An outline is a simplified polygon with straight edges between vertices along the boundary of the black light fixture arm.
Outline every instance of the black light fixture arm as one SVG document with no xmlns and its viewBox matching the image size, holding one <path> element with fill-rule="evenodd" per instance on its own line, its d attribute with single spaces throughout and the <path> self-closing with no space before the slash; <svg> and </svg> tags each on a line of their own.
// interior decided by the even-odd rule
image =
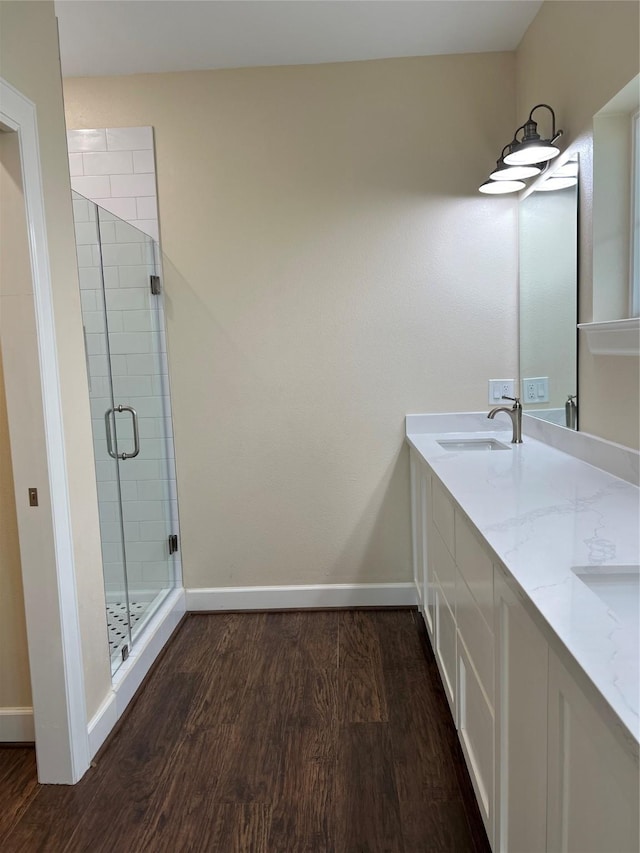
<svg viewBox="0 0 640 853">
<path fill-rule="evenodd" d="M 526 125 L 527 124 L 523 124 L 515 130 L 513 139 L 511 144 L 514 142 L 518 142 L 521 141 L 517 139 L 517 136 L 518 132 L 523 131 Z"/>
<path fill-rule="evenodd" d="M 552 136 L 556 134 L 555 119 L 555 114 L 553 109 L 547 104 L 542 103 L 537 105 L 532 108 L 529 115 L 528 122 L 531 122 L 532 120 L 533 113 L 540 108 L 546 108 L 551 113 L 552 119 Z"/>
<path fill-rule="evenodd" d="M 551 113 L 552 123 L 552 130 L 550 138 L 551 143 L 553 143 L 562 135 L 563 131 L 561 130 L 556 130 L 556 120 L 554 110 L 547 104 L 542 103 L 533 107 L 530 112 L 528 120 L 523 126 L 525 139 L 530 138 L 532 132 L 536 134 L 537 125 L 533 118 L 533 113 L 540 108 L 545 108 Z"/>
</svg>

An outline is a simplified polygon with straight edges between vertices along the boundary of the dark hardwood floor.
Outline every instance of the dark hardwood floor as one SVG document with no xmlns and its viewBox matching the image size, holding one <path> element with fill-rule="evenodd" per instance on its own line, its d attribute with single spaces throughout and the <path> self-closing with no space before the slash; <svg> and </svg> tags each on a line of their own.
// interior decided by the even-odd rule
<svg viewBox="0 0 640 853">
<path fill-rule="evenodd" d="M 347 611 L 189 615 L 149 678 L 125 721 L 83 779 L 74 787 L 37 785 L 32 749 L 0 749 L 0 852 L 5 853 L 62 853 L 216 851 L 223 853 L 329 853 L 452 851 L 489 851 L 487 842 L 433 658 L 416 610 Z"/>
</svg>

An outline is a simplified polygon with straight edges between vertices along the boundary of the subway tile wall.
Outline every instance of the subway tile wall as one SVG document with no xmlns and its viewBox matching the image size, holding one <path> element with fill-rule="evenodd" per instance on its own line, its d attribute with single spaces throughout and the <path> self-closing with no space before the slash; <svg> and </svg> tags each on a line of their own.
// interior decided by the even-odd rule
<svg viewBox="0 0 640 853">
<path fill-rule="evenodd" d="M 158 242 L 159 236 L 156 179 L 152 127 L 132 127 L 77 130 L 67 131 L 71 185 L 74 190 L 127 222 L 132 224 Z"/>
<path fill-rule="evenodd" d="M 126 546 L 126 572 L 131 600 L 145 601 L 172 584 L 180 569 L 179 555 L 168 556 L 168 535 L 179 531 L 171 414 L 162 297 L 151 295 L 148 276 L 157 270 L 158 246 L 140 231 L 108 212 L 101 211 L 99 226 L 94 204 L 75 197 L 73 202 L 82 308 L 86 343 L 105 582 L 108 599 L 113 601 L 122 597 L 125 569 L 123 557 L 121 521 L 118 504 L 122 500 L 122 517 Z M 108 454 L 104 413 L 111 407 L 111 386 L 115 404 L 132 405 L 138 413 L 141 451 L 139 456 L 119 463 L 120 491 L 115 460 Z M 117 416 L 119 449 L 129 451 L 134 446 L 131 416 L 123 412 Z M 93 154 L 103 138 L 91 131 L 86 142 Z M 122 134 L 117 138 L 121 146 L 126 141 Z"/>
</svg>

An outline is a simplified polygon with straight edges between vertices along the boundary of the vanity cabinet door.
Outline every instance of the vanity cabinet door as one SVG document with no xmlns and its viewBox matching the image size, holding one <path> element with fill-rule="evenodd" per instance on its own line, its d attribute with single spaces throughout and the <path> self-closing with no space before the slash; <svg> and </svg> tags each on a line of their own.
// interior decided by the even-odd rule
<svg viewBox="0 0 640 853">
<path fill-rule="evenodd" d="M 494 733 L 495 729 L 494 716 L 489 702 L 483 690 L 480 680 L 462 640 L 458 636 L 458 697 L 458 731 L 460 741 L 489 841 L 493 848 L 494 800 Z"/>
<path fill-rule="evenodd" d="M 432 485 L 431 494 L 432 498 L 431 509 L 433 521 L 451 555 L 455 557 L 455 528 L 454 517 L 455 515 L 454 504 L 449 494 L 436 478 L 432 476 Z"/>
<path fill-rule="evenodd" d="M 456 565 L 437 529 L 433 526 L 429 541 L 429 565 L 433 580 L 438 585 L 452 612 L 457 617 L 456 602 Z"/>
<path fill-rule="evenodd" d="M 540 853 L 546 849 L 547 770 L 547 688 L 549 647 L 544 637 L 528 614 L 519 596 L 508 584 L 499 567 L 495 571 L 496 681 L 496 733 L 497 741 L 496 782 L 497 812 L 495 849 L 501 853 Z"/>
<path fill-rule="evenodd" d="M 551 650 L 549 658 L 547 850 L 571 853 L 637 853 L 639 846 L 639 775 L 637 746 L 630 743 L 626 738 L 583 691 L 555 653 Z"/>
<path fill-rule="evenodd" d="M 455 514 L 455 560 L 461 575 L 464 579 L 489 629 L 493 634 L 494 628 L 494 603 L 493 580 L 494 573 L 492 557 L 480 536 L 460 510 L 456 509 Z"/>
<path fill-rule="evenodd" d="M 494 704 L 494 636 L 488 627 L 462 576 L 457 571 L 456 584 L 456 618 L 458 633 L 465 645 L 488 700 L 493 708 Z"/>
<path fill-rule="evenodd" d="M 437 582 L 433 587 L 435 610 L 434 652 L 442 679 L 446 697 L 449 703 L 454 721 L 456 721 L 456 654 L 457 636 L 455 618 Z"/>
</svg>

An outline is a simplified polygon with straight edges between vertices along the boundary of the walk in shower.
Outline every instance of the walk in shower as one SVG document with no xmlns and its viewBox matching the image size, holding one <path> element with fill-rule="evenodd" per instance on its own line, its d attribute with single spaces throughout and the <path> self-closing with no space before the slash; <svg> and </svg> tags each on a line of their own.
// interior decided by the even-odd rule
<svg viewBox="0 0 640 853">
<path fill-rule="evenodd" d="M 109 645 L 113 673 L 128 656 L 145 626 L 180 579 L 178 515 L 171 410 L 158 245 L 151 237 L 73 191 L 73 203 L 95 458 Z"/>
</svg>

